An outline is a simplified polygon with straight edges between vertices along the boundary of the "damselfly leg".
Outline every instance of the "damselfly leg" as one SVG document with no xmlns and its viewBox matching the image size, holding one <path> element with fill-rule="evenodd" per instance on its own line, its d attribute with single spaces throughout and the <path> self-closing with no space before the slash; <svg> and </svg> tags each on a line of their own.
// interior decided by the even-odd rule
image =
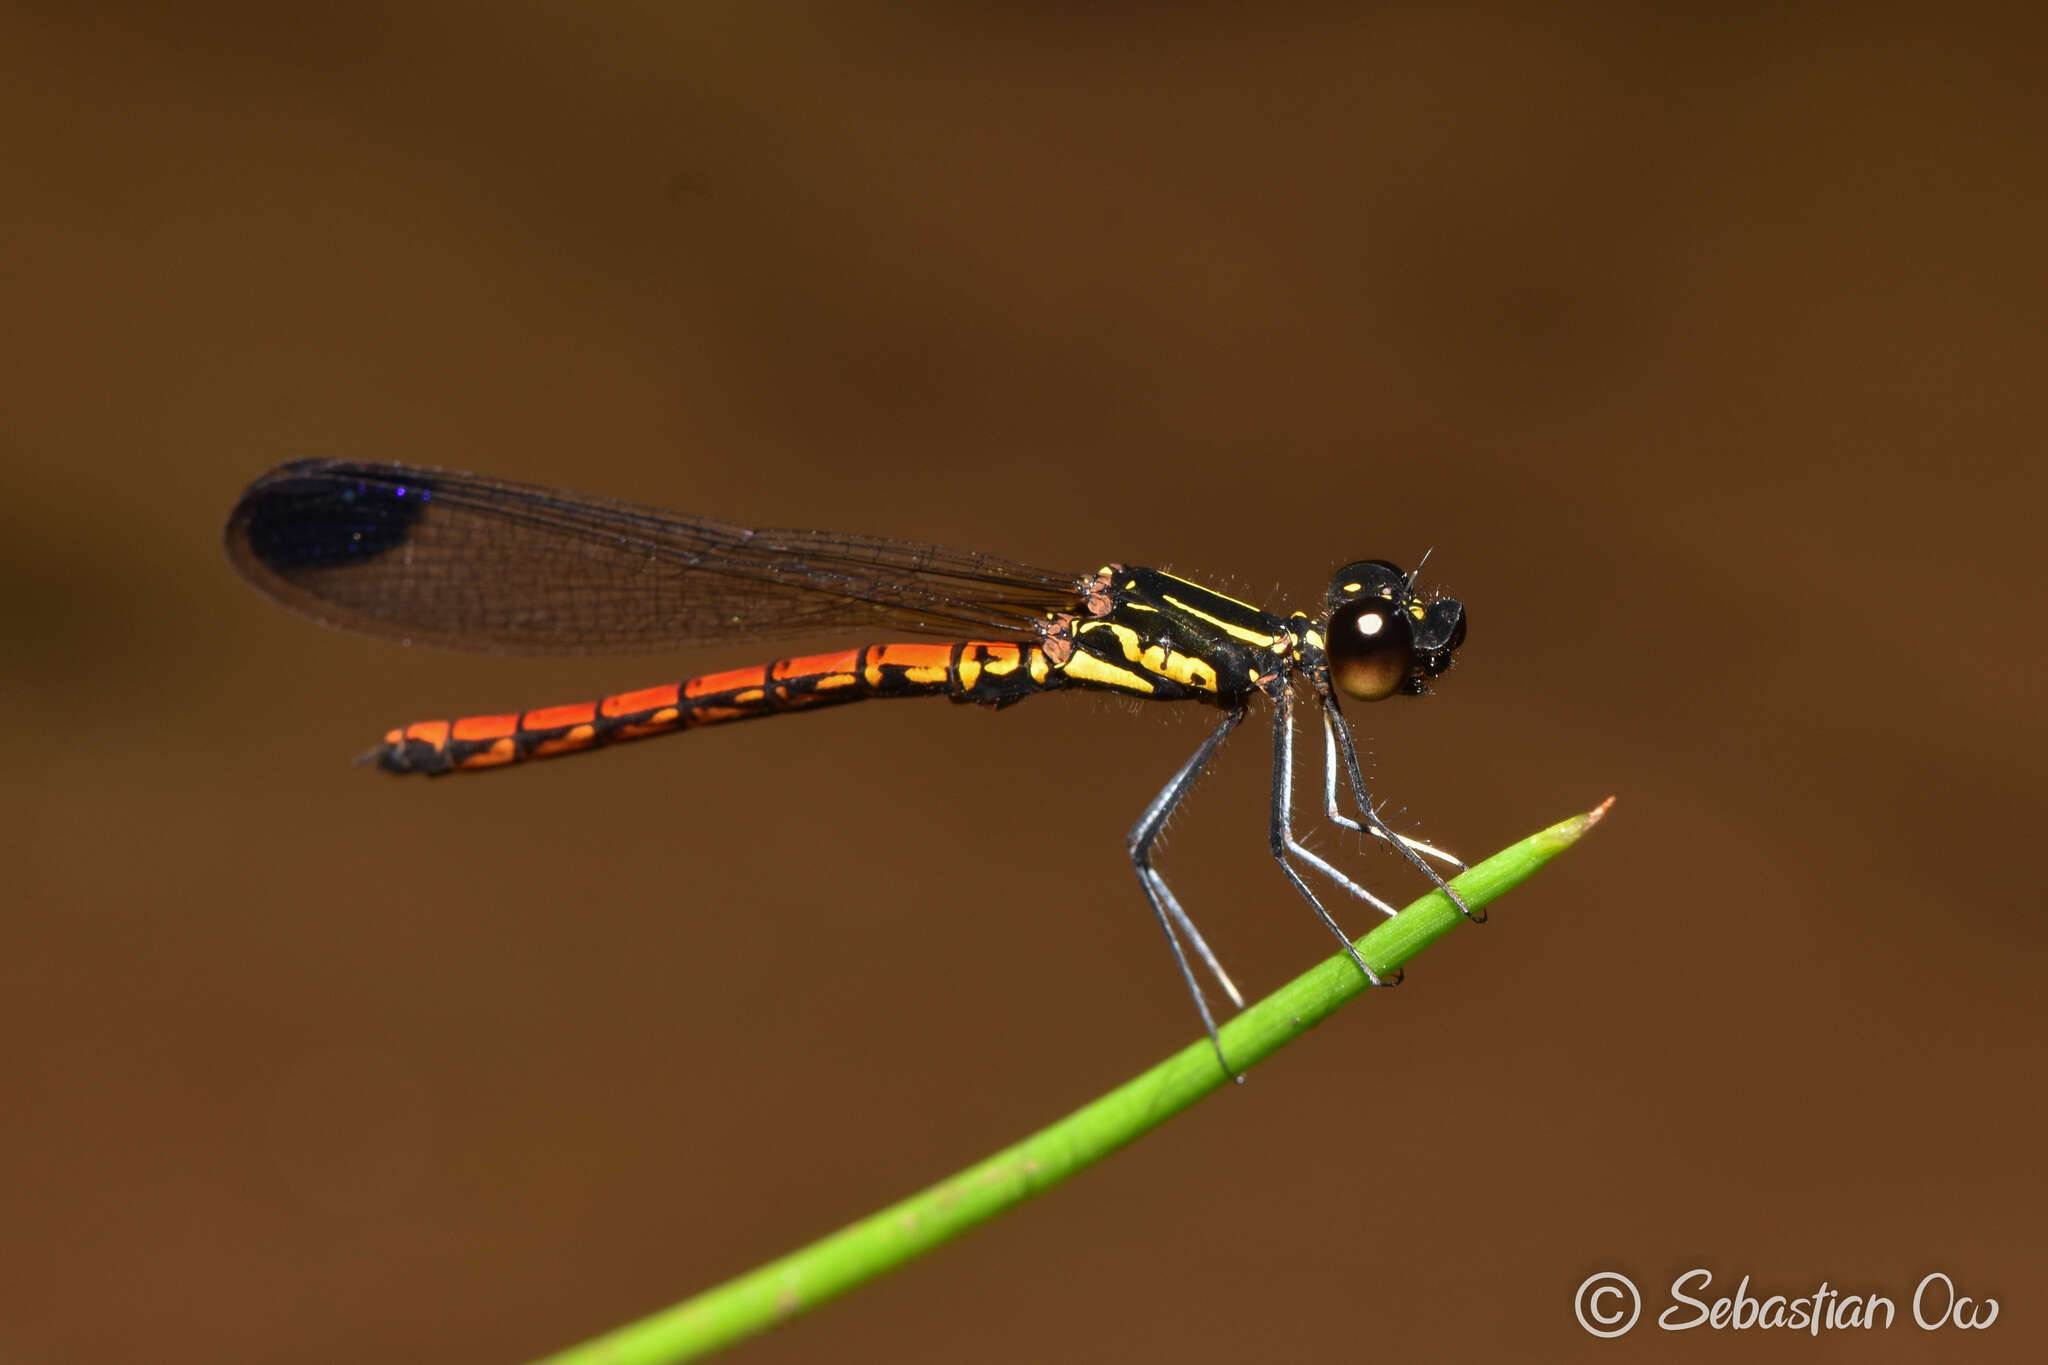
<svg viewBox="0 0 2048 1365">
<path fill-rule="evenodd" d="M 1326 779 L 1326 812 L 1335 823 L 1355 831 L 1368 832 L 1388 841 L 1452 901 L 1463 916 L 1474 923 L 1485 923 L 1486 914 L 1474 911 L 1428 860 L 1431 856 L 1440 858 L 1462 870 L 1464 866 L 1452 856 L 1392 829 L 1377 811 L 1364 782 L 1353 739 L 1333 696 L 1322 698 L 1327 744 L 1340 754 L 1355 797 L 1365 820 L 1361 823 L 1344 816 L 1337 807 L 1334 775 Z"/>
<path fill-rule="evenodd" d="M 1158 834 L 1245 713 L 1240 709 L 1231 711 L 1147 807 L 1129 834 L 1127 847 L 1141 885 L 1175 956 L 1177 965 L 1224 1071 L 1235 1079 L 1241 1079 L 1225 1057 L 1211 1009 L 1197 981 L 1183 943 L 1183 935 L 1235 1005 L 1243 1009 L 1244 999 L 1150 859 Z M 1298 860 L 1389 917 L 1396 909 L 1298 841 L 1292 827 L 1295 736 L 1292 692 L 1285 685 L 1274 691 L 1274 751 L 1268 845 L 1284 875 L 1374 986 L 1399 984 L 1400 973 L 1384 977 L 1375 971 L 1290 861 Z M 1358 830 L 1359 823 L 1340 819 L 1341 823 Z"/>
<path fill-rule="evenodd" d="M 1373 985 L 1395 984 L 1400 976 L 1384 979 L 1371 968 L 1350 938 L 1289 862 L 1290 856 L 1298 858 L 1329 877 L 1344 889 L 1391 917 L 1395 909 L 1295 840 L 1291 827 L 1294 739 L 1292 690 L 1284 685 L 1274 692 L 1274 756 L 1268 845 L 1280 868 Z"/>
<path fill-rule="evenodd" d="M 1345 722 L 1326 708 L 1323 713 L 1325 747 L 1324 760 L 1324 808 L 1327 818 L 1341 827 L 1403 845 L 1450 867 L 1457 873 L 1465 872 L 1468 866 L 1453 854 L 1407 835 L 1390 834 L 1380 825 L 1367 825 L 1343 815 L 1338 802 L 1338 773 L 1340 765 L 1336 735 L 1337 727 Z"/>
<path fill-rule="evenodd" d="M 1242 1080 L 1226 1059 L 1209 1005 L 1192 971 L 1179 934 L 1183 932 L 1236 1007 L 1243 1008 L 1244 1000 L 1216 957 L 1151 862 L 1151 851 L 1160 831 L 1236 725 L 1244 718 L 1243 708 L 1226 711 L 1224 719 L 1151 802 L 1128 834 L 1127 846 L 1137 877 L 1168 941 L 1187 988 L 1196 1005 L 1220 1065 L 1233 1080 Z"/>
</svg>

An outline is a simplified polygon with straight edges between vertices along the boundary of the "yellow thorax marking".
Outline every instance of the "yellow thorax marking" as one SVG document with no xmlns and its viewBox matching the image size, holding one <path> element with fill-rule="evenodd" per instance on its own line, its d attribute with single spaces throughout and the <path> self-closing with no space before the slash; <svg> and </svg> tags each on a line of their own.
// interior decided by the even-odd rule
<svg viewBox="0 0 2048 1365">
<path fill-rule="evenodd" d="M 1079 681 L 1095 683 L 1128 691 L 1149 694 L 1155 691 L 1152 683 L 1139 673 L 1106 663 L 1083 651 L 1076 651 L 1063 667 L 1063 673 Z"/>
<path fill-rule="evenodd" d="M 1175 597 L 1166 596 L 1165 600 L 1180 611 L 1214 626 L 1234 638 L 1250 644 L 1265 645 L 1271 643 L 1273 637 L 1226 621 L 1192 607 Z M 1225 598 L 1237 605 L 1246 606 L 1247 610 L 1257 611 L 1246 604 Z"/>
<path fill-rule="evenodd" d="M 1138 632 L 1134 629 L 1111 620 L 1084 621 L 1077 628 L 1079 634 L 1087 634 L 1106 629 L 1116 638 L 1120 651 L 1127 660 L 1136 662 L 1140 659 L 1142 648 Z"/>
<path fill-rule="evenodd" d="M 1184 686 L 1211 692 L 1217 691 L 1217 676 L 1212 666 L 1197 658 L 1154 645 L 1144 651 L 1140 663 L 1149 671 Z"/>
</svg>

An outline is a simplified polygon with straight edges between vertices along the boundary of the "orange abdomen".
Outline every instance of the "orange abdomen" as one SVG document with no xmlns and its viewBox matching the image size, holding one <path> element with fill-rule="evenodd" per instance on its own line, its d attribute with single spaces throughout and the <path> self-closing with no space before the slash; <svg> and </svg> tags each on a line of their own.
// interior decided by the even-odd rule
<svg viewBox="0 0 2048 1365">
<path fill-rule="evenodd" d="M 790 658 L 584 702 L 513 713 L 419 722 L 390 731 L 366 759 L 391 772 L 437 775 L 498 767 L 696 727 L 878 697 L 933 695 L 1000 706 L 1063 683 L 1036 642 L 972 641 L 949 644 L 882 644 L 827 654 Z"/>
</svg>

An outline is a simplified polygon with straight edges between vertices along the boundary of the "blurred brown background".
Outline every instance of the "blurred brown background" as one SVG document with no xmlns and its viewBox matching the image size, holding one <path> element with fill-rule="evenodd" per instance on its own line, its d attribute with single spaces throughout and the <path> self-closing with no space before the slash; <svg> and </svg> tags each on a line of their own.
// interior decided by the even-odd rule
<svg viewBox="0 0 2048 1365">
<path fill-rule="evenodd" d="M 2040 630 L 2043 26 L 1955 5 L 1918 17 L 1596 9 L 1538 19 L 1484 7 L 1258 16 L 1080 9 L 434 5 L 350 11 L 11 5 L 0 20 L 4 374 L 8 907 L 0 921 L 0 1361 L 523 1359 L 654 1309 L 906 1193 L 1057 1116 L 1193 1036 L 1194 1018 L 1123 857 L 1123 831 L 1202 732 L 1205 716 L 1064 696 L 996 715 L 935 702 L 854 708 L 450 783 L 388 781 L 346 762 L 393 722 L 578 699 L 758 658 L 765 650 L 554 663 L 431 655 L 319 631 L 244 590 L 218 552 L 218 524 L 242 483 L 279 459 L 320 453 L 454 465 L 748 520 L 936 539 L 1081 571 L 1111 557 L 1175 568 L 1274 605 L 1313 602 L 1337 562 L 1434 552 L 1429 579 L 1468 602 L 1472 638 L 1435 698 L 1364 712 L 1378 786 L 1410 827 L 1473 856 L 1617 793 L 1597 836 L 1409 974 L 1135 1149 L 928 1261 L 745 1348 L 755 1360 L 1734 1358 L 2039 1359 L 2044 1343 Z M 1264 853 L 1265 743 L 1251 725 L 1173 829 L 1162 864 L 1243 983 L 1269 990 L 1330 948 Z M 1906 1300 L 1930 1269 L 2004 1305 L 1993 1330 L 1826 1338 L 1651 1331 L 1671 1278 L 1696 1264 L 1772 1293 L 1836 1285 Z M 1650 1309 L 1626 1343 L 1594 1343 L 1573 1321 L 1574 1288 L 1605 1267 L 1636 1276 Z M 1416 879 L 1375 852 L 1372 875 L 1405 901 Z"/>
</svg>

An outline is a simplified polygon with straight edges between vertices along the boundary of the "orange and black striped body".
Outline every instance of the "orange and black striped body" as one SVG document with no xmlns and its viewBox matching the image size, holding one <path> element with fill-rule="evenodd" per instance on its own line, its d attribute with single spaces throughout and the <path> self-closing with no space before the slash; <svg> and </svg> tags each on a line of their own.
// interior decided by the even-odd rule
<svg viewBox="0 0 2048 1365">
<path fill-rule="evenodd" d="M 1014 641 L 968 641 L 949 644 L 895 643 L 780 660 L 585 702 L 512 713 L 420 722 L 388 732 L 380 746 L 366 757 L 388 772 L 436 775 L 485 769 L 698 727 L 873 698 L 944 695 L 958 701 L 1002 707 L 1032 693 L 1069 685 L 1039 644 Z"/>
<path fill-rule="evenodd" d="M 1109 565 L 1090 580 L 1082 616 L 1068 615 L 1031 640 L 880 644 L 826 654 L 790 658 L 582 703 L 509 713 L 420 722 L 390 731 L 369 757 L 386 771 L 434 775 L 491 768 L 689 728 L 875 698 L 940 695 L 999 708 L 1036 692 L 1074 688 L 1160 701 L 1193 701 L 1233 708 L 1278 679 L 1297 638 L 1290 623 L 1179 578 L 1152 569 Z M 1310 631 L 1304 641 L 1320 650 L 1320 638 Z"/>
</svg>

